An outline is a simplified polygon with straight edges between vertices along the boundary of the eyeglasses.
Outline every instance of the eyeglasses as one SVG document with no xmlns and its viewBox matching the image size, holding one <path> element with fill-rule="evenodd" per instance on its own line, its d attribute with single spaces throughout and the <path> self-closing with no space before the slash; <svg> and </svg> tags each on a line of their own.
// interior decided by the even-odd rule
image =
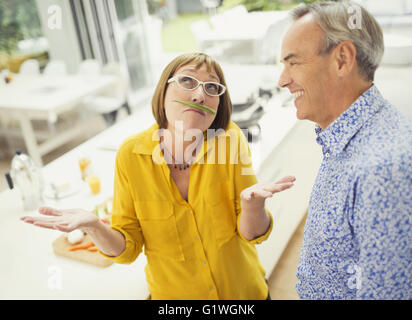
<svg viewBox="0 0 412 320">
<path fill-rule="evenodd" d="M 195 90 L 200 85 L 202 85 L 205 92 L 207 94 L 210 96 L 219 96 L 225 93 L 226 87 L 223 85 L 216 82 L 204 82 L 190 76 L 181 74 L 176 74 L 175 76 L 169 79 L 167 83 L 170 83 L 174 81 L 183 89 L 188 90 Z"/>
</svg>

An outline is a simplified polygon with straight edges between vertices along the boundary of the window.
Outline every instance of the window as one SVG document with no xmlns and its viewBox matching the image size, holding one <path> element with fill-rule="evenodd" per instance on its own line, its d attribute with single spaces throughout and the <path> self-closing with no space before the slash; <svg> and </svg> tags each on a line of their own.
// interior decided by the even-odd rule
<svg viewBox="0 0 412 320">
<path fill-rule="evenodd" d="M 8 69 L 13 72 L 18 72 L 21 64 L 28 59 L 34 59 L 38 60 L 41 68 L 44 67 L 49 59 L 48 50 L 48 41 L 43 35 L 40 21 L 35 0 L 26 0 L 24 1 L 12 0 L 0 2 L 0 69 Z"/>
</svg>

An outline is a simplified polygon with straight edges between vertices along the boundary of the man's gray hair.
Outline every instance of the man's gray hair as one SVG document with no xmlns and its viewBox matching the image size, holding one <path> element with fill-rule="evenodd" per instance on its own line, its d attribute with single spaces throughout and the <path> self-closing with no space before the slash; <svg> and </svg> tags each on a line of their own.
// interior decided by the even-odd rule
<svg viewBox="0 0 412 320">
<path fill-rule="evenodd" d="M 379 25 L 373 16 L 365 9 L 356 3 L 349 1 L 341 1 L 337 2 L 329 1 L 313 3 L 308 5 L 302 4 L 291 10 L 292 19 L 295 21 L 308 14 L 312 15 L 314 19 L 325 33 L 325 38 L 320 51 L 322 55 L 327 54 L 342 41 L 349 40 L 355 45 L 357 52 L 356 59 L 358 64 L 360 75 L 368 81 L 373 81 L 375 72 L 381 61 L 384 51 L 383 33 Z M 359 12 L 356 23 L 358 25 L 353 25 L 354 15 Z"/>
</svg>

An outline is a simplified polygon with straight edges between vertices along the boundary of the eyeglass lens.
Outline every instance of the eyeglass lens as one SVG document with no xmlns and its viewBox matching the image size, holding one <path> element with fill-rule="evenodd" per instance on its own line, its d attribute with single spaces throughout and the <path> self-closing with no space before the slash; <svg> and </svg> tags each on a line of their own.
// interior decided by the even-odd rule
<svg viewBox="0 0 412 320">
<path fill-rule="evenodd" d="M 177 77 L 178 81 L 179 84 L 183 87 L 190 90 L 190 89 L 194 89 L 199 85 L 199 81 L 197 79 L 187 76 L 181 75 Z M 220 95 L 223 91 L 223 86 L 217 83 L 213 82 L 205 82 L 203 85 L 204 89 L 208 94 L 216 96 L 216 95 Z"/>
</svg>

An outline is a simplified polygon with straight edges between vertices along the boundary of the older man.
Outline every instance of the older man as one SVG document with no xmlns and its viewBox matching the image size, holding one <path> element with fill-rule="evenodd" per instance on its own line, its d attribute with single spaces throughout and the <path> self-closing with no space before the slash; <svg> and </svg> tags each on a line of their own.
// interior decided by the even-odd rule
<svg viewBox="0 0 412 320">
<path fill-rule="evenodd" d="M 412 299 L 412 235 L 411 224 L 412 202 L 412 124 L 383 98 L 373 81 L 384 50 L 382 31 L 374 18 L 364 9 L 351 2 L 322 2 L 297 7 L 292 11 L 293 23 L 287 31 L 282 44 L 282 60 L 284 67 L 278 85 L 289 89 L 294 96 L 298 118 L 311 120 L 316 123 L 317 142 L 322 146 L 323 160 L 311 196 L 299 266 L 297 272 L 297 291 L 302 299 Z"/>
</svg>

